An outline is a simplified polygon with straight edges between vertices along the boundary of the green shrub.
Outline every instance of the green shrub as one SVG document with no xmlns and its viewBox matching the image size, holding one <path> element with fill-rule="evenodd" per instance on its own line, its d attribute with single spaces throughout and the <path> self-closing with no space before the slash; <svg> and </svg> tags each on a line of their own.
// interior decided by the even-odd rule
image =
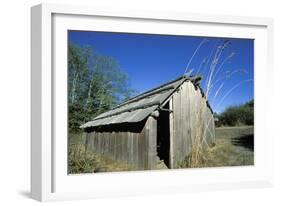
<svg viewBox="0 0 281 206">
<path fill-rule="evenodd" d="M 216 125 L 232 126 L 245 125 L 253 125 L 254 123 L 254 101 L 253 100 L 241 105 L 228 107 L 226 110 L 219 115 L 217 115 L 218 121 Z"/>
</svg>

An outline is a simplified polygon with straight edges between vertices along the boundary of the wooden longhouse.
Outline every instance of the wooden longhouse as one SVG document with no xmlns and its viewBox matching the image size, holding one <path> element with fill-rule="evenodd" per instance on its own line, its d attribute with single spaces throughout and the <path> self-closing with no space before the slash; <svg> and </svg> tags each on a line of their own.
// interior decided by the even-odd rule
<svg viewBox="0 0 281 206">
<path fill-rule="evenodd" d="M 214 121 L 212 111 L 199 85 L 200 77 L 192 77 L 182 76 L 182 77 L 141 94 L 113 108 L 81 126 L 86 133 L 86 139 L 85 143 L 87 149 L 122 163 L 130 165 L 137 170 L 152 169 L 156 169 L 160 158 L 168 168 L 178 168 L 185 161 L 190 159 L 192 154 L 192 150 L 198 142 L 205 148 L 214 142 L 215 132 Z"/>
</svg>

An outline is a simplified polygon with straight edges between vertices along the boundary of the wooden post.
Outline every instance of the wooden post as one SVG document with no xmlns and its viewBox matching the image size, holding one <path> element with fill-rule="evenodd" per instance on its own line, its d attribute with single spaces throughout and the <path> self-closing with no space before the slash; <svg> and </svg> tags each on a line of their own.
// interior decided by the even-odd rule
<svg viewBox="0 0 281 206">
<path fill-rule="evenodd" d="M 174 116 L 173 112 L 171 112 L 170 113 L 169 119 L 170 131 L 170 146 L 169 163 L 170 169 L 173 169 L 174 167 L 174 125 L 173 114 Z M 172 110 L 173 111 L 173 97 L 172 97 L 169 102 L 169 110 Z"/>
</svg>

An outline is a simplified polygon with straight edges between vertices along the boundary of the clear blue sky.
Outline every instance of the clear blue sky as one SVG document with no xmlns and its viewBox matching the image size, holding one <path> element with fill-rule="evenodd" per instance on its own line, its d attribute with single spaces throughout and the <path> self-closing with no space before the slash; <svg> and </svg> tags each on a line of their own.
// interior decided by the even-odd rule
<svg viewBox="0 0 281 206">
<path fill-rule="evenodd" d="M 193 69 L 193 76 L 197 73 L 199 66 L 203 59 L 209 57 L 213 48 L 217 45 L 221 45 L 225 40 L 229 40 L 230 44 L 224 50 L 218 63 L 217 70 L 225 58 L 233 52 L 236 54 L 231 58 L 221 67 L 220 71 L 216 76 L 217 80 L 226 76 L 226 74 L 233 74 L 228 79 L 224 79 L 216 83 L 211 91 L 209 98 L 210 103 L 214 111 L 219 113 L 229 106 L 240 104 L 253 99 L 253 95 L 254 85 L 253 81 L 254 75 L 253 55 L 254 45 L 254 40 L 247 39 L 213 38 L 185 36 L 161 35 L 119 33 L 84 31 L 70 31 L 68 37 L 70 42 L 80 45 L 87 45 L 92 47 L 94 51 L 102 55 L 112 56 L 119 63 L 121 70 L 129 75 L 130 79 L 130 86 L 139 92 L 143 92 L 152 88 L 179 77 L 184 74 L 185 69 L 191 57 L 204 38 L 208 40 L 199 48 L 188 69 Z M 203 76 L 201 84 L 202 88 L 206 91 L 206 80 L 210 69 L 208 65 L 201 67 L 199 74 Z M 214 97 L 218 88 L 221 88 L 215 99 Z M 213 79 L 213 84 L 217 81 Z"/>
</svg>

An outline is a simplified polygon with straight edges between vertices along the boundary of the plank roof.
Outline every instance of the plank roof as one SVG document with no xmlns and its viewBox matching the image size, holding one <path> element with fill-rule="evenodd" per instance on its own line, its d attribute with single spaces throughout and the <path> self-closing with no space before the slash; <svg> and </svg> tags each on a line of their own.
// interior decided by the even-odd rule
<svg viewBox="0 0 281 206">
<path fill-rule="evenodd" d="M 186 81 L 190 81 L 195 84 L 202 79 L 199 77 L 189 77 L 184 75 L 177 79 L 172 81 L 150 90 L 134 97 L 114 107 L 110 110 L 97 116 L 93 120 L 81 125 L 80 129 L 81 128 L 85 129 L 85 128 L 101 126 L 114 124 L 127 123 L 134 123 L 139 122 L 147 118 L 150 114 L 156 110 L 173 94 L 182 83 Z"/>
</svg>

